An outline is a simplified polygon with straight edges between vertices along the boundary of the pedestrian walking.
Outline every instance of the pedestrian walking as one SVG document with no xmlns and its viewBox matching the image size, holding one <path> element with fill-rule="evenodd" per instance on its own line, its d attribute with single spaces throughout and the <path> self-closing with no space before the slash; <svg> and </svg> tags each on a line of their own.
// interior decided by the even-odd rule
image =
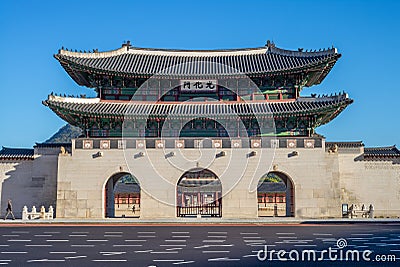
<svg viewBox="0 0 400 267">
<path fill-rule="evenodd" d="M 15 217 L 12 210 L 12 203 L 10 198 L 8 201 L 7 209 L 6 210 L 6 214 L 4 220 L 6 220 L 8 216 L 9 215 L 11 214 L 12 215 L 12 219 L 15 220 Z"/>
</svg>

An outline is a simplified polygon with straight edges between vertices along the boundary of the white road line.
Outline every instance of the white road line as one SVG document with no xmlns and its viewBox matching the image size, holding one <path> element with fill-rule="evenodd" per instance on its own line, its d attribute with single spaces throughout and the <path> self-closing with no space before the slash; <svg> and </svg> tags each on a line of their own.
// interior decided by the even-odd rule
<svg viewBox="0 0 400 267">
<path fill-rule="evenodd" d="M 56 232 L 52 231 L 53 232 L 42 232 L 45 234 L 60 234 L 60 232 Z"/>
<path fill-rule="evenodd" d="M 242 232 L 239 234 L 244 235 L 258 235 L 258 233 L 252 232 Z"/>
<path fill-rule="evenodd" d="M 184 261 L 182 262 L 176 262 L 172 263 L 175 265 L 186 264 L 194 263 L 196 261 Z"/>
<path fill-rule="evenodd" d="M 185 247 L 188 245 L 184 244 L 160 244 L 161 247 L 172 247 L 170 246 L 177 247 Z"/>
<path fill-rule="evenodd" d="M 106 235 L 105 233 L 104 237 L 122 237 L 122 235 Z"/>
<path fill-rule="evenodd" d="M 168 259 L 153 259 L 154 262 L 184 262 L 184 260 L 180 260 Z"/>
<path fill-rule="evenodd" d="M 7 259 L 4 259 L 0 260 L 0 262 L 11 262 L 12 260 Z"/>
<path fill-rule="evenodd" d="M 46 242 L 69 242 L 69 240 L 65 239 L 47 239 Z"/>
<path fill-rule="evenodd" d="M 257 257 L 257 254 L 253 255 L 254 254 L 248 254 L 250 255 L 246 255 L 242 256 L 243 258 L 252 257 Z"/>
<path fill-rule="evenodd" d="M 208 259 L 208 261 L 240 261 L 240 259 L 238 259 L 225 257 L 223 258 L 216 258 Z"/>
<path fill-rule="evenodd" d="M 204 240 L 201 242 L 206 243 L 213 243 L 224 242 L 227 240 Z"/>
<path fill-rule="evenodd" d="M 85 234 L 70 234 L 69 237 L 87 237 L 87 235 Z"/>
<path fill-rule="evenodd" d="M 38 237 L 51 237 L 54 235 L 48 234 L 36 234 L 33 236 Z"/>
<path fill-rule="evenodd" d="M 394 249 L 389 251 L 396 252 L 400 252 L 400 250 L 398 249 Z"/>
<path fill-rule="evenodd" d="M 153 251 L 149 253 L 153 254 L 176 254 L 179 252 L 177 251 Z"/>
<path fill-rule="evenodd" d="M 108 240 L 104 239 L 90 239 L 85 241 L 89 242 L 108 242 Z"/>
<path fill-rule="evenodd" d="M 205 245 L 194 247 L 195 248 L 202 248 L 217 247 L 231 247 L 235 245 L 231 244 L 209 244 L 210 245 Z"/>
<path fill-rule="evenodd" d="M 30 239 L 22 240 L 15 239 L 6 240 L 9 242 L 31 242 L 31 240 Z"/>
<path fill-rule="evenodd" d="M 123 232 L 103 232 L 106 234 L 123 234 Z"/>
<path fill-rule="evenodd" d="M 138 236 L 138 238 L 154 238 L 157 236 L 153 235 L 140 235 L 142 236 Z"/>
<path fill-rule="evenodd" d="M 147 240 L 132 239 L 126 239 L 125 242 L 146 242 Z"/>
<path fill-rule="evenodd" d="M 317 247 L 317 245 L 306 245 L 300 244 L 296 244 L 293 246 L 300 247 Z"/>
<path fill-rule="evenodd" d="M 174 236 L 173 234 L 172 238 L 190 238 L 190 236 L 188 235 L 182 236 L 184 235 Z"/>
<path fill-rule="evenodd" d="M 52 254 L 75 254 L 78 252 L 68 251 L 52 251 L 48 253 Z"/>
<path fill-rule="evenodd" d="M 3 254 L 25 254 L 29 252 L 24 251 L 3 251 L 1 252 L 0 253 Z"/>
<path fill-rule="evenodd" d="M 165 249 L 166 251 L 177 250 L 182 250 L 182 248 L 178 248 L 180 247 L 176 248 L 169 248 Z"/>
<path fill-rule="evenodd" d="M 5 237 L 18 237 L 21 235 L 15 234 L 5 234 L 1 236 Z"/>
<path fill-rule="evenodd" d="M 163 241 L 168 242 L 185 242 L 188 240 L 182 239 L 177 240 L 179 239 L 174 240 L 168 239 Z"/>
<path fill-rule="evenodd" d="M 90 232 L 70 232 L 73 234 L 87 234 Z"/>
<path fill-rule="evenodd" d="M 297 239 L 297 237 L 295 236 L 280 236 L 277 238 L 284 239 Z"/>
<path fill-rule="evenodd" d="M 215 236 L 211 235 L 208 235 L 207 238 L 222 238 L 226 239 L 227 238 L 226 234 L 225 236 L 217 236 L 213 235 Z"/>
<path fill-rule="evenodd" d="M 368 234 L 364 233 L 366 234 L 362 233 L 354 233 L 350 235 L 359 236 L 371 236 L 374 234 Z"/>
<path fill-rule="evenodd" d="M 0 247 L 9 247 L 11 245 L 0 245 Z"/>
<path fill-rule="evenodd" d="M 38 259 L 36 260 L 30 260 L 26 261 L 29 263 L 32 262 L 65 262 L 65 259 L 54 260 L 44 259 Z"/>
<path fill-rule="evenodd" d="M 230 251 L 202 251 L 202 253 L 230 253 Z"/>
<path fill-rule="evenodd" d="M 188 234 L 191 232 L 170 232 L 173 234 Z"/>
<path fill-rule="evenodd" d="M 113 247 L 140 247 L 144 245 L 141 244 L 114 244 Z"/>
<path fill-rule="evenodd" d="M 27 244 L 24 246 L 29 247 L 51 247 L 54 245 L 46 244 Z"/>
<path fill-rule="evenodd" d="M 107 253 L 103 252 L 99 252 L 103 255 L 101 256 L 112 256 L 126 254 L 126 252 L 109 252 Z"/>
<path fill-rule="evenodd" d="M 11 233 L 20 234 L 27 234 L 30 232 L 28 231 L 11 231 Z"/>
<path fill-rule="evenodd" d="M 331 236 L 334 234 L 328 233 L 313 233 L 313 235 L 318 236 Z"/>
<path fill-rule="evenodd" d="M 266 242 L 266 240 L 262 240 L 256 239 L 258 240 L 244 240 L 245 243 L 249 243 L 247 242 L 253 243 Z"/>
<path fill-rule="evenodd" d="M 276 235 L 295 235 L 295 233 L 290 232 L 284 233 L 286 232 L 279 232 L 281 233 L 276 233 Z"/>
<path fill-rule="evenodd" d="M 93 247 L 96 245 L 71 245 L 71 247 Z"/>
<path fill-rule="evenodd" d="M 227 232 L 208 232 L 208 234 L 225 234 L 226 236 Z"/>
<path fill-rule="evenodd" d="M 94 262 L 125 262 L 128 260 L 124 259 L 108 259 L 110 260 L 103 259 L 99 259 L 97 260 L 91 260 Z"/>
<path fill-rule="evenodd" d="M 250 236 L 248 237 L 246 236 L 241 237 L 244 239 L 259 239 L 262 237 L 256 236 Z"/>
<path fill-rule="evenodd" d="M 84 258 L 88 257 L 83 255 L 81 256 L 75 256 L 63 257 L 66 259 L 76 259 L 80 258 Z"/>
<path fill-rule="evenodd" d="M 139 234 L 155 234 L 155 232 L 136 232 Z"/>
<path fill-rule="evenodd" d="M 136 253 L 146 253 L 154 251 L 152 250 L 143 250 L 139 251 L 133 251 Z"/>
</svg>

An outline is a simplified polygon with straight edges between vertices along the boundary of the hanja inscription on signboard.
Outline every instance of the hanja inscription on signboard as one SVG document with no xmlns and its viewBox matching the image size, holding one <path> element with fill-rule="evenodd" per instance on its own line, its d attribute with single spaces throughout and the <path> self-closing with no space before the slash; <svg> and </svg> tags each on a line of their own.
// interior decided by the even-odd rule
<svg viewBox="0 0 400 267">
<path fill-rule="evenodd" d="M 181 88 L 181 92 L 187 93 L 194 92 L 217 92 L 217 80 L 181 80 L 180 83 Z"/>
</svg>

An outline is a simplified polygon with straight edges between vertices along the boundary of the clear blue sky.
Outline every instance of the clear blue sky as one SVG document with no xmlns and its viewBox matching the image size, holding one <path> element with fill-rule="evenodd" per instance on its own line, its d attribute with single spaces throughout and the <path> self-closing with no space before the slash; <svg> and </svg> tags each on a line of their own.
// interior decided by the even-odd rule
<svg viewBox="0 0 400 267">
<path fill-rule="evenodd" d="M 66 123 L 40 103 L 50 92 L 94 95 L 93 90 L 77 86 L 52 56 L 63 46 L 71 49 L 86 50 L 97 48 L 101 51 L 118 48 L 124 40 L 131 40 L 134 46 L 161 48 L 205 49 L 254 47 L 263 46 L 269 38 L 279 47 L 289 49 L 316 49 L 336 46 L 342 57 L 321 85 L 305 89 L 302 95 L 332 93 L 344 90 L 356 101 L 333 121 L 317 129 L 318 133 L 325 135 L 329 141 L 337 140 L 341 141 L 362 140 L 367 146 L 400 145 L 399 103 L 400 97 L 399 79 L 400 73 L 400 1 L 198 1 L 57 1 L 22 1 L 14 0 L 0 2 L 0 84 L 1 88 L 0 107 L 0 146 L 30 147 L 36 142 L 43 142 Z"/>
</svg>

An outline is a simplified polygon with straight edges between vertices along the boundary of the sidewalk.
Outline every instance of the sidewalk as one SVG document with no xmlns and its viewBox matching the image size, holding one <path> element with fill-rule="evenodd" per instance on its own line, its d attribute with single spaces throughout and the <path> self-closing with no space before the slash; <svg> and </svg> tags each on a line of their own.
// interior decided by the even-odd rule
<svg viewBox="0 0 400 267">
<path fill-rule="evenodd" d="M 163 219 L 155 219 L 121 218 L 93 219 L 56 219 L 50 220 L 23 220 L 19 219 L 13 220 L 0 220 L 0 225 L 31 225 L 29 224 L 38 225 L 42 224 L 47 225 L 55 224 L 53 225 L 158 225 L 162 226 L 175 225 L 224 225 L 274 225 L 296 225 L 319 224 L 396 224 L 400 224 L 400 219 L 384 218 L 368 219 L 370 218 L 350 219 L 343 219 L 339 218 L 335 219 L 310 219 L 288 218 L 268 218 L 246 219 L 235 219 L 213 218 L 185 218 Z"/>
</svg>

